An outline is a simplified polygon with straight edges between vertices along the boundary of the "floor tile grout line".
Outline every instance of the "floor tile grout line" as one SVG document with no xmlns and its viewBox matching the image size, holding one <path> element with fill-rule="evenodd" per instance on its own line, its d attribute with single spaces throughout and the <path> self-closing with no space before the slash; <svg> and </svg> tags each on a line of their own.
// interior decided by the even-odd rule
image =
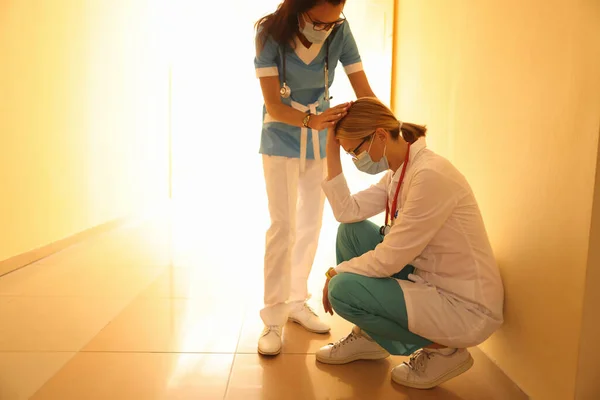
<svg viewBox="0 0 600 400">
<path fill-rule="evenodd" d="M 42 383 L 39 386 L 31 396 L 30 398 L 33 398 L 56 376 L 79 354 L 79 352 L 77 351 L 73 351 L 75 352 L 62 352 L 58 354 L 71 353 L 72 353 L 68 359 L 62 364 L 58 370 L 57 370 L 48 378 Z"/>
<path fill-rule="evenodd" d="M 109 319 L 94 335 L 94 336 L 81 346 L 77 351 L 71 352 L 60 352 L 63 353 L 73 353 L 67 361 L 62 365 L 60 369 L 53 374 L 52 377 L 48 378 L 35 392 L 32 396 L 33 397 L 38 393 L 58 374 L 76 357 L 83 352 L 86 347 L 108 326 L 114 321 L 115 317 L 121 314 L 132 302 L 135 299 L 139 296 L 139 293 L 133 296 L 124 297 L 123 299 L 128 299 L 129 301 L 123 306 L 119 309 L 116 315 Z"/>
<path fill-rule="evenodd" d="M 223 396 L 223 400 L 225 400 L 228 394 L 232 375 L 239 348 L 244 326 L 245 326 L 247 317 L 248 317 L 248 309 L 247 307 L 244 313 L 244 317 L 239 330 L 238 340 L 237 340 L 235 352 L 233 355 L 232 363 L 230 369 L 227 381 L 226 386 L 225 392 Z"/>
<path fill-rule="evenodd" d="M 204 352 L 182 351 L 154 351 L 132 350 L 87 350 L 79 353 L 101 354 L 105 353 L 106 354 L 161 354 L 184 355 L 234 355 L 236 352 L 225 352 L 221 351 L 215 352 Z"/>
<path fill-rule="evenodd" d="M 65 354 L 72 353 L 76 355 L 79 354 L 167 354 L 180 355 L 184 354 L 189 355 L 256 355 L 258 352 L 242 351 L 166 351 L 144 350 L 79 350 L 81 351 L 73 350 L 0 350 L 0 354 L 37 354 L 41 353 L 48 354 Z M 280 355 L 310 356 L 315 355 L 315 353 L 293 352 L 286 352 L 282 351 Z"/>
</svg>

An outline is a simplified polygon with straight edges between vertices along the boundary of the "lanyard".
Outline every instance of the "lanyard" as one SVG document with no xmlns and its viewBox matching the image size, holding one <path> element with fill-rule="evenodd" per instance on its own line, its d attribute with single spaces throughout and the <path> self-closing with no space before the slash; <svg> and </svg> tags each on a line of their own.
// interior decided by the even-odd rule
<svg viewBox="0 0 600 400">
<path fill-rule="evenodd" d="M 400 178 L 395 192 L 395 196 L 392 205 L 391 215 L 390 216 L 389 203 L 389 199 L 386 199 L 386 209 L 385 226 L 388 227 L 392 225 L 392 221 L 395 216 L 396 211 L 397 207 L 398 194 L 404 178 L 406 169 L 409 161 L 410 147 L 410 143 L 408 143 L 407 151 L 403 165 Z"/>
</svg>

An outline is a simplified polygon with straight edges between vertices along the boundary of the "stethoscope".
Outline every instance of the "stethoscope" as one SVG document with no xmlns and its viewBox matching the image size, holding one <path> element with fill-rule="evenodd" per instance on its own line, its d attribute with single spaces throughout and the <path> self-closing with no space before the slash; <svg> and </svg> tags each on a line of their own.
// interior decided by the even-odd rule
<svg viewBox="0 0 600 400">
<path fill-rule="evenodd" d="M 329 95 L 329 52 L 330 40 L 334 32 L 332 32 L 329 38 L 326 39 L 326 53 L 324 71 L 325 93 L 325 100 L 328 101 L 332 99 Z M 280 90 L 280 94 L 282 98 L 289 98 L 291 95 L 291 88 L 287 85 L 286 72 L 286 63 L 285 46 L 282 46 L 282 55 L 283 77 L 283 84 Z"/>
<path fill-rule="evenodd" d="M 411 146 L 409 142 L 400 178 L 395 192 L 395 196 L 392 205 L 391 214 L 389 207 L 389 199 L 386 203 L 385 225 L 380 228 L 380 234 L 385 237 L 390 231 L 393 224 L 393 220 L 397 217 L 397 204 L 399 192 L 401 186 L 403 182 L 407 166 L 409 162 L 410 146 Z"/>
</svg>

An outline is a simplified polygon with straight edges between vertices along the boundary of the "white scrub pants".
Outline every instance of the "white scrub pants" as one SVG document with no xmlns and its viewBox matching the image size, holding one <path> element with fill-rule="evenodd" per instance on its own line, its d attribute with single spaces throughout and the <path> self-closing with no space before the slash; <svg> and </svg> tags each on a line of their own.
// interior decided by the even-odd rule
<svg viewBox="0 0 600 400">
<path fill-rule="evenodd" d="M 307 281 L 315 258 L 321 228 L 325 196 L 320 186 L 326 174 L 326 160 L 306 160 L 305 172 L 300 172 L 300 159 L 263 155 L 263 165 L 271 223 L 266 235 L 266 244 L 264 260 L 264 306 L 260 314 L 265 325 L 284 325 L 288 317 L 289 303 L 306 301 L 308 297 Z"/>
</svg>

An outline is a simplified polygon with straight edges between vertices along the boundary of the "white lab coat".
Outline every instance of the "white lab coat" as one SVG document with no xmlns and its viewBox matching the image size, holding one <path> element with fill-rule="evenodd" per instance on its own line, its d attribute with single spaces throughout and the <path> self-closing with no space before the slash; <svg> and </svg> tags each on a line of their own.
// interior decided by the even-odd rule
<svg viewBox="0 0 600 400">
<path fill-rule="evenodd" d="M 389 233 L 374 250 L 336 266 L 336 272 L 350 272 L 371 277 L 389 277 L 409 264 L 416 267 L 415 273 L 409 276 L 410 281 L 398 281 L 404 292 L 410 331 L 441 345 L 458 348 L 475 346 L 486 340 L 503 323 L 503 284 L 474 194 L 465 178 L 449 161 L 427 149 L 424 138 L 420 138 L 410 147 L 410 157 L 398 201 L 398 215 Z M 378 183 L 352 196 L 342 173 L 330 181 L 323 182 L 322 186 L 337 220 L 343 223 L 350 223 L 364 220 L 385 211 L 386 200 L 389 200 L 390 209 L 402 168 L 394 172 L 388 171 Z"/>
</svg>

